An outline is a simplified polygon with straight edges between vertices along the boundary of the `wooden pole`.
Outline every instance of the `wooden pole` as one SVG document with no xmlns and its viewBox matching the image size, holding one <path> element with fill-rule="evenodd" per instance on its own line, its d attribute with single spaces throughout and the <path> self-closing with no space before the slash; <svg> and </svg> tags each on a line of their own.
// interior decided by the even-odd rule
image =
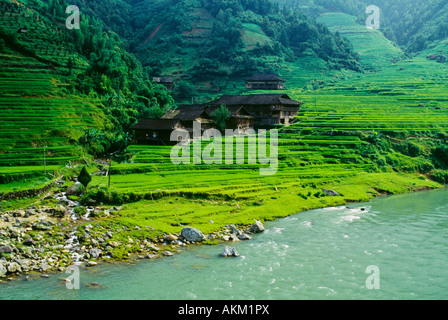
<svg viewBox="0 0 448 320">
<path fill-rule="evenodd" d="M 44 146 L 44 175 L 46 175 L 46 146 Z"/>
<path fill-rule="evenodd" d="M 112 154 L 110 157 L 109 175 L 108 180 L 108 188 L 110 188 L 111 179 L 111 175 L 112 159 Z"/>
</svg>

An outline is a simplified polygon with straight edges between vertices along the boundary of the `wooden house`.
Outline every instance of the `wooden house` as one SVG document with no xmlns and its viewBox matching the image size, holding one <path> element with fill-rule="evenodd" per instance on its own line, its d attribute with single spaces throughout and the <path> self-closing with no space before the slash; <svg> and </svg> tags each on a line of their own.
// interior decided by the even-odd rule
<svg viewBox="0 0 448 320">
<path fill-rule="evenodd" d="M 202 105 L 179 105 L 176 109 L 167 111 L 163 117 L 162 115 L 162 119 L 176 119 L 180 120 L 185 124 L 187 128 L 193 128 L 193 122 L 196 121 L 201 124 L 202 131 L 213 127 L 213 121 L 210 115 L 206 112 L 206 108 Z"/>
<path fill-rule="evenodd" d="M 249 78 L 245 79 L 246 83 L 246 89 L 255 90 L 284 90 L 285 88 L 284 79 L 280 78 L 275 74 L 254 74 Z"/>
<path fill-rule="evenodd" d="M 185 134 L 184 138 L 187 139 L 188 135 L 188 131 L 185 131 L 187 127 L 183 122 L 178 119 L 143 119 L 134 126 L 135 134 L 135 138 L 138 144 L 159 145 L 172 145 L 177 144 L 177 141 L 170 141 L 171 135 L 174 130 L 184 130 Z M 180 140 L 183 138 L 179 138 Z"/>
<path fill-rule="evenodd" d="M 173 90 L 174 88 L 174 81 L 172 77 L 153 77 L 152 82 L 163 85 L 168 89 L 166 90 Z"/>
<path fill-rule="evenodd" d="M 227 129 L 237 129 L 241 132 L 246 132 L 250 128 L 254 128 L 254 117 L 246 110 L 244 106 L 233 105 L 235 106 L 226 106 L 230 113 L 230 117 L 227 123 Z M 211 105 L 205 107 L 208 114 L 212 117 L 213 112 L 218 109 L 219 109 L 221 105 Z"/>
<path fill-rule="evenodd" d="M 244 107 L 244 110 L 253 117 L 253 125 L 256 127 L 267 127 L 282 124 L 290 124 L 298 113 L 302 104 L 301 102 L 293 100 L 286 94 L 254 94 L 252 95 L 225 95 L 218 99 L 204 104 L 211 108 L 223 105 L 230 109 L 233 108 Z"/>
</svg>

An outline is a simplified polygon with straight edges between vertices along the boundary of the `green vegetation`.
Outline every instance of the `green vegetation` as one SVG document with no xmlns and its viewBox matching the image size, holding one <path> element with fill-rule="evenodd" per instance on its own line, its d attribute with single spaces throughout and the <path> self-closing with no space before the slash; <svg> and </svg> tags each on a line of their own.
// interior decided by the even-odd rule
<svg viewBox="0 0 448 320">
<path fill-rule="evenodd" d="M 268 0 L 236 0 L 226 1 L 190 0 L 176 1 L 172 0 L 152 1 L 114 0 L 113 5 L 103 6 L 101 1 L 96 0 L 85 2 L 77 0 L 72 2 L 84 10 L 98 17 L 118 34 L 127 40 L 130 49 L 138 58 L 151 76 L 171 75 L 184 88 L 187 82 L 193 90 L 174 90 L 175 96 L 177 102 L 189 102 L 194 95 L 197 101 L 202 101 L 212 94 L 230 90 L 241 91 L 242 78 L 253 73 L 279 71 L 291 62 L 301 65 L 301 58 L 312 58 L 315 64 L 322 62 L 326 68 L 332 70 L 347 69 L 361 71 L 357 56 L 353 51 L 348 41 L 331 32 L 323 25 L 298 12 L 281 9 Z"/>
<path fill-rule="evenodd" d="M 88 185 L 90 183 L 92 179 L 90 175 L 87 171 L 86 167 L 84 166 L 81 170 L 81 171 L 77 179 L 86 189 Z"/>
<path fill-rule="evenodd" d="M 230 112 L 226 106 L 222 105 L 222 106 L 214 111 L 211 115 L 217 125 L 218 129 L 222 131 L 225 130 L 226 126 L 226 123 L 230 117 Z"/>
<path fill-rule="evenodd" d="M 71 184 L 86 163 L 88 174 L 96 173 L 79 199 L 83 205 L 123 205 L 123 209 L 111 212 L 90 222 L 95 230 L 120 230 L 110 240 L 130 245 L 113 249 L 115 258 L 125 257 L 136 247 L 127 240 L 133 237 L 140 239 L 178 232 L 186 225 L 197 227 L 206 233 L 217 231 L 226 224 L 245 225 L 257 220 L 269 220 L 309 209 L 369 200 L 376 195 L 401 193 L 439 187 L 448 181 L 448 65 L 425 57 L 448 54 L 448 42 L 439 37 L 414 55 L 409 45 L 397 46 L 390 33 L 366 29 L 360 22 L 356 8 L 366 9 L 362 1 L 310 1 L 307 12 L 318 21 L 267 1 L 115 1 L 105 7 L 101 1 L 77 2 L 85 16 L 79 32 L 67 33 L 63 26 L 65 14 L 58 11 L 66 4 L 56 1 L 2 1 L 0 59 L 0 194 L 40 188 L 62 176 Z M 260 176 L 260 164 L 173 164 L 170 159 L 171 146 L 140 146 L 132 144 L 132 125 L 142 117 L 159 117 L 175 103 L 165 88 L 151 83 L 151 77 L 171 74 L 179 81 L 173 93 L 179 102 L 193 98 L 197 103 L 223 92 L 231 94 L 243 92 L 242 75 L 257 71 L 278 71 L 287 81 L 287 95 L 304 103 L 293 125 L 279 128 L 279 166 L 276 176 Z M 39 198 L 2 201 L 0 210 L 47 203 Z M 224 123 L 229 111 L 222 108 L 214 115 Z M 346 13 L 325 13 L 331 2 Z M 322 189 L 336 190 L 339 196 L 328 196 Z M 18 27 L 28 29 L 25 33 L 17 32 Z M 75 213 L 82 215 L 85 209 L 81 208 Z M 245 141 L 234 140 L 235 146 Z M 245 159 L 251 154 L 246 148 Z"/>
</svg>

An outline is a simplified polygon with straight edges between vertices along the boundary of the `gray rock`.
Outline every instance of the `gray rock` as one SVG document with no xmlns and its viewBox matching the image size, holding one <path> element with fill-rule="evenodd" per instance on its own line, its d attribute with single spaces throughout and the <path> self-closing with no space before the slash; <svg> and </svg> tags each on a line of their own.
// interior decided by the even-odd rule
<svg viewBox="0 0 448 320">
<path fill-rule="evenodd" d="M 8 271 L 4 265 L 0 263 L 0 277 L 4 277 L 6 275 Z"/>
<path fill-rule="evenodd" d="M 250 230 L 252 233 L 259 233 L 265 231 L 265 228 L 262 222 L 257 220 L 256 221 L 251 227 Z"/>
<path fill-rule="evenodd" d="M 163 255 L 168 256 L 173 256 L 173 253 L 169 251 L 165 251 L 164 250 Z"/>
<path fill-rule="evenodd" d="M 27 246 L 31 246 L 35 245 L 35 243 L 33 239 L 28 239 L 24 241 L 23 244 Z"/>
<path fill-rule="evenodd" d="M 227 226 L 230 230 L 230 233 L 233 234 L 237 235 L 237 236 L 243 233 L 237 228 L 236 227 L 236 226 L 232 224 Z"/>
<path fill-rule="evenodd" d="M 235 241 L 240 241 L 239 237 L 233 234 L 230 234 L 229 237 L 228 241 L 237 242 Z"/>
<path fill-rule="evenodd" d="M 83 185 L 79 182 L 76 182 L 76 183 L 68 188 L 66 192 L 66 195 L 70 196 L 71 195 L 80 195 L 85 189 Z"/>
<path fill-rule="evenodd" d="M 93 248 L 89 250 L 89 253 L 91 257 L 92 258 L 96 259 L 101 255 L 102 251 L 102 250 L 97 248 Z"/>
<path fill-rule="evenodd" d="M 86 284 L 86 288 L 87 287 L 91 289 L 103 289 L 107 288 L 103 285 L 99 283 L 95 282 L 91 282 L 91 283 Z"/>
<path fill-rule="evenodd" d="M 12 248 L 9 246 L 1 246 L 0 249 L 0 253 L 10 253 L 12 252 Z"/>
<path fill-rule="evenodd" d="M 10 262 L 12 263 L 8 263 L 6 267 L 8 271 L 8 272 L 12 273 L 21 272 L 22 270 L 20 266 L 17 262 Z"/>
<path fill-rule="evenodd" d="M 144 257 L 147 259 L 152 259 L 158 256 L 154 254 L 148 254 Z"/>
<path fill-rule="evenodd" d="M 151 249 L 155 251 L 159 251 L 160 249 L 160 248 L 151 243 L 147 244 L 147 246 L 150 250 Z"/>
<path fill-rule="evenodd" d="M 251 238 L 250 236 L 244 233 L 241 233 L 238 237 L 239 240 L 250 240 Z"/>
<path fill-rule="evenodd" d="M 42 264 L 40 267 L 40 271 L 44 272 L 50 270 L 51 268 L 52 267 L 47 264 Z"/>
<path fill-rule="evenodd" d="M 323 189 L 322 191 L 328 196 L 339 196 L 339 194 L 335 191 L 327 189 Z"/>
<path fill-rule="evenodd" d="M 199 230 L 195 228 L 189 227 L 184 227 L 181 232 L 181 236 L 186 240 L 192 242 L 200 242 L 204 240 L 205 238 L 204 234 Z"/>
<path fill-rule="evenodd" d="M 240 255 L 235 248 L 226 246 L 223 250 L 221 254 L 221 256 L 226 257 L 234 256 L 237 257 Z"/>
<path fill-rule="evenodd" d="M 178 237 L 172 234 L 165 234 L 163 237 L 164 240 L 170 243 L 178 240 Z"/>
</svg>

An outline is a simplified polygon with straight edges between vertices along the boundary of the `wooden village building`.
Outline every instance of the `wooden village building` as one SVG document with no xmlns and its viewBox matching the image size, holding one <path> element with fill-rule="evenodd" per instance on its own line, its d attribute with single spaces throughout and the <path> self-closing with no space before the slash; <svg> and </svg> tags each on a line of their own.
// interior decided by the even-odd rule
<svg viewBox="0 0 448 320">
<path fill-rule="evenodd" d="M 286 94 L 255 94 L 251 95 L 225 95 L 216 100 L 206 103 L 207 106 L 219 106 L 224 105 L 228 108 L 232 107 L 243 107 L 253 118 L 253 125 L 256 127 L 268 127 L 276 125 L 286 125 L 290 124 L 298 113 L 302 104 L 301 102 L 293 100 Z"/>
<path fill-rule="evenodd" d="M 275 74 L 254 74 L 249 78 L 245 79 L 246 83 L 246 89 L 255 90 L 284 90 L 285 88 L 284 79 L 280 78 Z"/>
<path fill-rule="evenodd" d="M 166 90 L 173 90 L 174 88 L 174 81 L 172 77 L 153 77 L 152 82 L 163 85 L 168 89 Z"/>
<path fill-rule="evenodd" d="M 135 134 L 135 138 L 138 144 L 151 145 L 163 145 L 176 144 L 177 142 L 170 142 L 171 135 L 174 130 L 186 129 L 185 124 L 181 121 L 177 119 L 144 119 L 134 126 Z"/>
<path fill-rule="evenodd" d="M 167 111 L 161 119 L 174 119 L 181 120 L 185 124 L 187 128 L 193 128 L 193 122 L 196 121 L 201 124 L 202 131 L 213 127 L 213 121 L 211 116 L 206 110 L 203 105 L 179 105 L 177 109 Z"/>
<path fill-rule="evenodd" d="M 207 129 L 215 128 L 212 113 L 223 105 L 230 111 L 230 117 L 227 123 L 227 129 L 238 129 L 241 133 L 250 128 L 256 129 L 261 128 L 271 128 L 277 125 L 286 125 L 290 124 L 298 113 L 302 104 L 301 102 L 293 100 L 286 94 L 255 94 L 253 95 L 225 95 L 218 99 L 199 105 L 181 105 L 176 109 L 170 110 L 160 119 L 144 119 L 134 126 L 137 142 L 141 144 L 159 144 L 166 145 L 178 143 L 170 141 L 171 132 L 176 129 L 184 129 L 192 136 L 193 123 L 196 121 L 201 123 L 202 134 Z"/>
</svg>

